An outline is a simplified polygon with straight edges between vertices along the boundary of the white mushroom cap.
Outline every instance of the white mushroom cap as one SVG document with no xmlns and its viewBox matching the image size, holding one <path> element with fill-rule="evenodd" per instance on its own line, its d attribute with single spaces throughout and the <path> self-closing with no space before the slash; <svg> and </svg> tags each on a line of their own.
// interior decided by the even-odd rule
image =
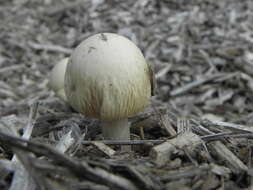
<svg viewBox="0 0 253 190">
<path fill-rule="evenodd" d="M 69 58 L 65 58 L 63 59 L 55 65 L 51 72 L 49 80 L 49 85 L 53 90 L 58 97 L 65 101 L 67 101 L 66 94 L 65 96 L 64 83 L 65 73 Z"/>
<path fill-rule="evenodd" d="M 144 109 L 148 104 L 151 93 L 151 81 L 152 81 L 149 68 L 140 50 L 133 42 L 122 36 L 111 33 L 103 33 L 94 35 L 85 40 L 75 49 L 70 58 L 65 75 L 65 91 L 69 104 L 77 111 L 87 116 L 109 121 L 116 120 L 120 120 L 136 114 Z"/>
</svg>

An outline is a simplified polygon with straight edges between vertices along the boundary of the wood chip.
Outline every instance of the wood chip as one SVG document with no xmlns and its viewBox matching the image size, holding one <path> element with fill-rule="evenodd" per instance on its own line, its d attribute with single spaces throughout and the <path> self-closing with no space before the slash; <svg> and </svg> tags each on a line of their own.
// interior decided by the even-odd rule
<svg viewBox="0 0 253 190">
<path fill-rule="evenodd" d="M 101 142 L 96 141 L 92 141 L 91 144 L 95 146 L 97 148 L 102 152 L 108 156 L 111 157 L 115 154 L 116 151 L 111 148 L 103 143 Z"/>
<path fill-rule="evenodd" d="M 161 144 L 156 146 L 151 149 L 150 155 L 153 160 L 158 166 L 162 166 L 163 165 L 168 161 L 170 160 L 172 153 L 178 149 L 186 149 L 190 152 L 192 152 L 198 145 L 202 144 L 202 142 L 201 138 L 197 135 L 191 132 L 187 132 L 180 135 L 179 135 L 173 139 L 167 141 Z"/>
<path fill-rule="evenodd" d="M 227 163 L 229 168 L 235 173 L 237 174 L 248 170 L 248 167 L 236 156 L 228 149 L 225 145 L 218 141 L 214 142 L 211 142 L 210 144 L 215 152 L 219 158 L 220 161 L 223 160 Z"/>
</svg>

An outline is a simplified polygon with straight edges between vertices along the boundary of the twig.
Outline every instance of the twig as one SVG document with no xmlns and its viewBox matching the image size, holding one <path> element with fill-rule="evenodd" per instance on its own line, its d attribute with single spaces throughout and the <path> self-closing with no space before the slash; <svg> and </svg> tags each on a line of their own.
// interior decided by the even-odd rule
<svg viewBox="0 0 253 190">
<path fill-rule="evenodd" d="M 21 70 L 19 69 L 24 68 L 24 64 L 20 64 L 18 65 L 14 65 L 5 67 L 0 69 L 0 74 L 3 73 L 5 73 L 10 71 Z"/>
<path fill-rule="evenodd" d="M 29 165 L 25 165 L 23 167 L 19 162 L 17 158 L 21 159 L 23 164 L 28 164 L 24 162 L 26 161 L 25 157 L 22 156 L 22 152 L 21 151 L 14 148 L 13 150 L 17 154 L 13 156 L 12 161 L 12 162 L 16 164 L 16 170 L 11 183 L 10 190 L 15 190 L 20 188 L 21 187 L 26 188 L 24 189 L 31 190 L 36 188 L 32 179 L 24 167 L 29 167 Z M 24 139 L 28 140 L 30 137 L 32 133 L 33 127 L 34 126 L 38 108 L 39 103 L 37 101 L 33 103 L 30 109 L 29 118 L 27 126 L 22 137 Z"/>
<path fill-rule="evenodd" d="M 208 72 L 211 73 L 213 71 L 217 71 L 217 70 L 214 64 L 210 58 L 211 57 L 207 54 L 209 53 L 206 53 L 203 49 L 199 49 L 200 54 L 202 55 L 205 60 L 209 65 L 210 68 Z"/>
<path fill-rule="evenodd" d="M 40 44 L 32 42 L 28 42 L 29 46 L 34 49 L 37 50 L 44 50 L 53 52 L 57 52 L 64 53 L 68 55 L 70 55 L 72 52 L 72 50 L 61 46 L 49 44 L 45 45 Z"/>
<path fill-rule="evenodd" d="M 4 143 L 9 146 L 13 148 L 18 148 L 25 151 L 29 151 L 39 155 L 43 155 L 55 161 L 55 163 L 58 163 L 65 166 L 67 168 L 74 174 L 78 177 L 87 179 L 93 182 L 95 182 L 101 184 L 105 184 L 110 186 L 113 188 L 128 190 L 128 189 L 137 190 L 137 188 L 133 183 L 126 179 L 120 176 L 115 175 L 104 170 L 99 168 L 94 168 L 90 167 L 87 163 L 83 161 L 81 162 L 76 161 L 65 155 L 61 153 L 56 151 L 48 146 L 42 144 L 29 141 L 21 138 L 8 135 L 1 132 L 0 133 L 0 142 Z"/>
<path fill-rule="evenodd" d="M 73 9 L 77 7 L 79 7 L 83 5 L 87 5 L 85 4 L 88 3 L 81 0 L 78 0 L 80 1 L 66 3 L 61 5 L 61 6 L 52 7 L 45 12 L 48 16 L 55 16 L 57 14 L 61 14 L 59 13 L 65 12 L 69 10 Z"/>
<path fill-rule="evenodd" d="M 176 171 L 168 171 L 168 173 L 162 176 L 161 179 L 164 182 L 166 182 L 179 179 L 192 177 L 202 175 L 207 175 L 207 173 L 211 171 L 213 173 L 217 175 L 223 176 L 227 178 L 231 172 L 229 169 L 215 164 L 203 164 L 203 165 L 191 167 L 184 168 Z"/>
<path fill-rule="evenodd" d="M 206 175 L 210 169 L 210 166 L 207 164 L 203 164 L 203 165 L 195 167 L 186 168 L 176 171 L 171 171 L 166 174 L 160 178 L 164 182 L 168 182 L 168 181 L 180 179 L 189 177 L 193 177 L 197 175 Z"/>
<path fill-rule="evenodd" d="M 83 182 L 77 183 L 77 182 L 71 185 L 71 189 L 75 189 L 75 190 L 79 189 L 83 189 L 96 190 L 110 190 L 110 187 L 108 187 L 104 185 L 100 185 L 95 183 L 89 182 Z"/>
<path fill-rule="evenodd" d="M 168 114 L 164 115 L 160 114 L 160 118 L 162 126 L 163 126 L 168 133 L 169 135 L 174 136 L 177 134 L 175 130 L 172 126 L 170 120 L 169 122 L 169 118 Z"/>
<path fill-rule="evenodd" d="M 170 70 L 171 69 L 173 64 L 170 64 L 166 66 L 159 71 L 155 74 L 155 79 L 157 80 L 162 78 L 166 76 L 166 75 Z"/>
<path fill-rule="evenodd" d="M 212 134 L 209 135 L 201 136 L 202 140 L 206 141 L 204 142 L 209 142 L 213 140 L 219 140 L 220 138 L 229 137 L 234 137 L 231 135 L 235 134 L 232 132 L 226 132 L 222 133 Z"/>
<path fill-rule="evenodd" d="M 202 123 L 201 124 L 208 127 L 211 126 L 215 126 L 219 128 L 225 130 L 223 129 L 228 129 L 232 131 L 239 132 L 249 133 L 253 133 L 253 128 L 248 126 L 236 124 L 227 122 L 212 120 L 204 120 L 200 122 Z"/>
<path fill-rule="evenodd" d="M 118 141 L 112 140 L 114 141 L 106 140 L 101 140 L 103 141 L 82 141 L 82 145 L 92 145 L 93 143 L 94 142 L 100 142 L 106 145 L 139 145 L 150 144 L 157 145 L 166 142 L 166 140 L 140 140 L 122 141 Z M 219 140 L 225 137 L 238 138 L 246 138 L 253 139 L 253 134 L 240 134 L 232 132 L 226 132 L 222 133 L 213 134 L 201 136 L 199 137 L 206 142 L 214 141 L 215 140 Z M 177 135 L 173 136 L 169 138 L 172 139 L 176 137 Z"/>
<path fill-rule="evenodd" d="M 215 81 L 213 82 L 222 82 L 226 80 L 230 79 L 239 75 L 241 74 L 238 72 L 232 72 L 234 73 L 229 73 L 223 76 L 213 80 Z"/>
<path fill-rule="evenodd" d="M 149 144 L 153 144 L 155 145 L 160 144 L 166 141 L 164 140 L 139 140 L 123 141 L 118 141 L 112 140 L 114 141 L 108 140 L 101 140 L 103 141 L 83 141 L 82 144 L 85 145 L 92 145 L 93 143 L 94 142 L 100 142 L 107 145 L 138 145 Z"/>
<path fill-rule="evenodd" d="M 134 179 L 141 189 L 146 190 L 151 190 L 149 189 L 156 190 L 161 189 L 159 182 L 154 182 L 151 177 L 150 175 L 145 175 L 145 172 L 142 170 L 137 167 L 139 166 L 134 166 L 128 165 L 124 167 L 126 168 L 124 169 L 127 170 L 122 172 L 128 172 Z"/>
<path fill-rule="evenodd" d="M 162 126 L 163 126 L 168 133 L 169 135 L 173 136 L 177 134 L 177 133 L 170 123 L 168 114 L 161 114 L 157 108 L 153 105 L 152 106 L 152 107 L 156 113 L 160 121 Z"/>
<path fill-rule="evenodd" d="M 219 158 L 219 160 L 226 160 L 229 166 L 233 172 L 237 174 L 242 172 L 243 171 L 247 171 L 248 169 L 248 167 L 238 158 L 222 143 L 218 141 L 214 141 L 216 142 L 211 142 L 210 145 L 212 145 L 212 149 L 215 151 Z"/>
<path fill-rule="evenodd" d="M 171 91 L 170 95 L 173 96 L 175 96 L 180 95 L 190 90 L 203 84 L 207 82 L 221 77 L 225 75 L 226 74 L 220 73 L 215 73 L 217 74 L 210 75 L 200 79 L 194 81 L 182 87 L 180 87 L 172 91 Z"/>
<path fill-rule="evenodd" d="M 36 168 L 33 166 L 34 164 L 31 159 L 35 156 L 31 153 L 28 153 L 23 150 L 17 149 L 19 148 L 12 148 L 19 161 L 18 163 L 22 163 L 22 166 L 17 167 L 15 173 L 14 178 L 13 176 L 12 183 L 10 189 L 19 190 L 21 186 L 23 189 L 30 190 L 38 189 L 40 190 L 44 190 L 51 189 L 49 185 L 43 177 L 43 173 L 37 172 Z"/>
<path fill-rule="evenodd" d="M 221 142 L 217 141 L 213 142 L 212 142 L 209 144 L 216 154 L 219 160 L 225 160 L 228 166 L 233 172 L 238 173 L 242 171 L 244 171 L 248 169 L 246 165 L 235 155 Z M 196 124 L 192 126 L 196 129 L 195 130 L 199 129 L 206 134 L 210 135 L 214 135 L 215 133 L 207 129 L 193 120 L 192 121 Z"/>
<path fill-rule="evenodd" d="M 0 97 L 3 98 L 1 97 L 5 97 L 14 98 L 12 99 L 17 100 L 18 99 L 15 93 L 14 93 L 10 90 L 9 89 L 5 89 L 1 88 L 0 91 Z"/>
</svg>

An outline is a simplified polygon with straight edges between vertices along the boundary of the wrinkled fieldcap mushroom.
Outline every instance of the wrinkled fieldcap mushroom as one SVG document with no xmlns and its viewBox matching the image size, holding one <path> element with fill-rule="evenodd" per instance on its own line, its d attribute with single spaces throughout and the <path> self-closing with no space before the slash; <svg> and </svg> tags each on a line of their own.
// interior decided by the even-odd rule
<svg viewBox="0 0 253 190">
<path fill-rule="evenodd" d="M 55 65 L 50 74 L 49 83 L 49 85 L 58 97 L 65 101 L 67 101 L 67 100 L 64 89 L 64 83 L 65 73 L 68 61 L 69 58 L 65 58 L 63 59 Z"/>
<path fill-rule="evenodd" d="M 151 94 L 152 76 L 150 69 L 141 51 L 133 42 L 122 36 L 111 33 L 100 33 L 92 36 L 83 41 L 73 52 L 68 63 L 65 76 L 65 91 L 68 102 L 75 110 L 89 117 L 100 119 L 102 122 L 102 133 L 105 139 L 120 140 L 126 140 L 130 139 L 130 134 L 128 120 L 127 118 L 136 114 L 144 109 L 148 105 Z"/>
</svg>

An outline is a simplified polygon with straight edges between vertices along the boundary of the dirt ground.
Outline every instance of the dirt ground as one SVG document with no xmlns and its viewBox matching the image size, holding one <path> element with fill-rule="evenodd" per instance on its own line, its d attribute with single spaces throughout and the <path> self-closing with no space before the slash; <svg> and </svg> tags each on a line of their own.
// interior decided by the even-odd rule
<svg viewBox="0 0 253 190">
<path fill-rule="evenodd" d="M 253 189 L 252 149 L 253 125 L 253 0 L 222 0 L 218 1 L 210 0 L 131 0 L 127 1 L 119 0 L 54 0 L 0 0 L 0 152 L 0 189 L 24 190 L 41 189 L 90 189 L 94 190 L 123 189 L 166 189 L 170 190 L 177 189 Z M 48 80 L 51 69 L 61 59 L 69 56 L 74 48 L 88 36 L 101 32 L 114 32 L 128 37 L 141 49 L 147 61 L 154 65 L 156 85 L 155 95 L 151 100 L 151 104 L 145 111 L 130 119 L 132 140 L 127 142 L 97 141 L 102 139 L 99 121 L 84 116 L 75 112 L 64 102 L 60 100 L 48 86 Z M 125 144 L 132 145 L 132 151 L 122 151 L 120 147 Z"/>
</svg>

